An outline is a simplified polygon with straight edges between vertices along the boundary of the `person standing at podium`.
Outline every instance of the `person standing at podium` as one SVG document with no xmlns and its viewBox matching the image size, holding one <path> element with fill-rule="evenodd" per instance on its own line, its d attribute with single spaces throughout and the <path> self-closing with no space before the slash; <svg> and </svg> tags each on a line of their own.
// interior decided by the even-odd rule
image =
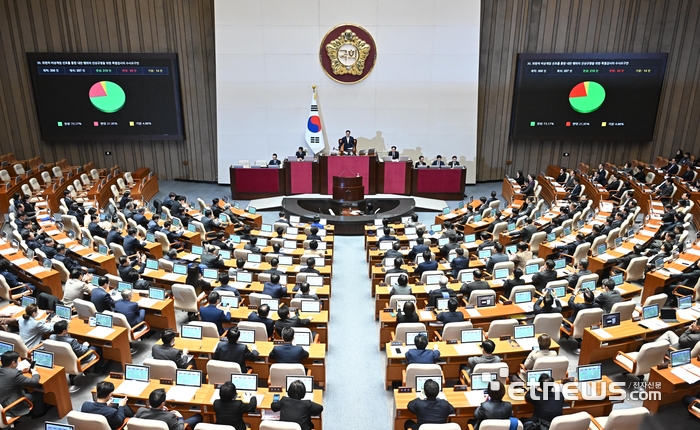
<svg viewBox="0 0 700 430">
<path fill-rule="evenodd" d="M 445 166 L 444 160 L 443 162 L 442 159 L 441 155 L 437 155 L 436 159 L 430 164 L 433 166 L 441 167 Z"/>
<path fill-rule="evenodd" d="M 346 129 L 346 134 L 343 138 L 339 139 L 339 153 L 347 155 L 354 154 L 356 155 L 355 139 L 351 135 L 351 131 Z"/>
<path fill-rule="evenodd" d="M 394 160 L 398 160 L 400 157 L 400 155 L 398 151 L 396 146 L 392 146 L 390 151 L 388 153 L 388 157 L 391 157 L 393 161 Z"/>
</svg>

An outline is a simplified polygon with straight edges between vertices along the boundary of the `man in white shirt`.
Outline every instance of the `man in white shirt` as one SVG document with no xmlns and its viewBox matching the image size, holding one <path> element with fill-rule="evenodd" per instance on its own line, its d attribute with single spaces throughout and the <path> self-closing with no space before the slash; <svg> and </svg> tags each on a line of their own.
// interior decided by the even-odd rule
<svg viewBox="0 0 700 430">
<path fill-rule="evenodd" d="M 95 287 L 89 283 L 92 279 L 92 275 L 86 274 L 80 269 L 75 269 L 71 271 L 70 276 L 65 285 L 62 301 L 66 306 L 72 306 L 74 299 L 83 299 L 85 294 L 90 294 Z"/>
</svg>

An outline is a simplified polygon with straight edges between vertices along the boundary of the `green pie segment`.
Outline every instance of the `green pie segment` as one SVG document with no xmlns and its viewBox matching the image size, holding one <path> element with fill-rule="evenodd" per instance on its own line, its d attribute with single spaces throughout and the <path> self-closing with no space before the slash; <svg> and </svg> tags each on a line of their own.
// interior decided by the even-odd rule
<svg viewBox="0 0 700 430">
<path fill-rule="evenodd" d="M 596 111 L 604 102 L 606 94 L 603 86 L 596 82 L 592 81 L 586 81 L 578 84 L 570 91 L 569 98 L 570 105 L 576 112 L 586 114 Z"/>
<path fill-rule="evenodd" d="M 109 81 L 101 81 L 94 84 L 89 91 L 89 98 L 94 107 L 104 113 L 113 113 L 119 111 L 124 106 L 126 98 L 124 90 L 116 83 Z"/>
</svg>

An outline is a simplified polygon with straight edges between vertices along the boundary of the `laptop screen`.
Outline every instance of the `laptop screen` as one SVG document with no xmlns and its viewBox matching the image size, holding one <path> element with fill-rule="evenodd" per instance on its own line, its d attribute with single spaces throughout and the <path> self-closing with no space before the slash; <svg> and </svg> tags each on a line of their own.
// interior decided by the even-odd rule
<svg viewBox="0 0 700 430">
<path fill-rule="evenodd" d="M 450 208 L 448 207 L 444 207 L 442 210 L 443 215 L 446 215 L 450 213 Z"/>
<path fill-rule="evenodd" d="M 465 272 L 460 275 L 461 277 L 460 281 L 464 283 L 474 282 L 474 277 L 473 272 Z"/>
<path fill-rule="evenodd" d="M 416 376 L 416 380 L 415 385 L 416 389 L 416 393 L 420 393 L 423 392 L 423 387 L 426 381 L 431 380 L 435 381 L 438 385 L 440 393 L 442 390 L 442 381 L 440 377 L 435 376 L 431 375 L 432 376 Z"/>
<path fill-rule="evenodd" d="M 289 218 L 289 222 L 293 224 L 297 224 L 301 221 L 299 216 L 290 216 Z"/>
<path fill-rule="evenodd" d="M 396 303 L 396 308 L 399 309 L 403 310 L 405 304 L 409 302 L 416 304 L 416 301 L 414 300 L 397 300 Z"/>
<path fill-rule="evenodd" d="M 426 331 L 419 331 L 417 332 L 406 332 L 406 337 L 405 344 L 408 345 L 415 345 L 415 338 L 420 335 L 424 335 L 424 336 L 428 337 L 428 332 Z"/>
<path fill-rule="evenodd" d="M 465 243 L 472 243 L 476 241 L 476 235 L 474 234 L 467 234 L 469 235 L 465 235 L 464 239 Z"/>
<path fill-rule="evenodd" d="M 155 242 L 155 235 L 152 233 L 147 233 L 146 236 L 146 241 L 151 242 L 151 243 Z"/>
<path fill-rule="evenodd" d="M 436 308 L 439 310 L 443 311 L 448 310 L 448 306 L 449 298 L 438 298 L 436 302 Z"/>
<path fill-rule="evenodd" d="M 539 270 L 539 265 L 537 264 L 529 264 L 531 265 L 527 265 L 525 269 L 525 274 L 527 275 L 531 275 L 538 272 Z"/>
<path fill-rule="evenodd" d="M 603 315 L 602 325 L 603 327 L 604 328 L 616 326 L 620 324 L 620 314 L 621 313 L 617 312 L 616 313 L 612 313 Z"/>
<path fill-rule="evenodd" d="M 217 279 L 218 277 L 218 270 L 216 269 L 204 269 L 203 272 L 203 278 L 210 279 Z"/>
<path fill-rule="evenodd" d="M 232 373 L 231 376 L 231 381 L 235 386 L 237 391 L 253 392 L 257 391 L 258 381 L 258 374 L 242 374 Z"/>
<path fill-rule="evenodd" d="M 279 307 L 279 300 L 277 299 L 268 299 L 262 298 L 264 299 L 260 299 L 260 304 L 261 306 L 266 304 L 270 307 L 270 311 L 277 311 Z"/>
<path fill-rule="evenodd" d="M 147 366 L 136 365 L 130 364 L 125 364 L 125 380 L 134 380 L 144 382 L 149 382 L 150 376 L 150 368 Z"/>
<path fill-rule="evenodd" d="M 476 216 L 475 214 L 473 221 L 476 222 L 481 222 L 482 220 L 482 216 L 481 214 L 477 214 Z"/>
<path fill-rule="evenodd" d="M 496 373 L 485 372 L 480 374 L 473 374 L 471 377 L 471 391 L 478 391 L 485 390 L 488 388 L 490 381 L 494 381 L 497 377 Z"/>
<path fill-rule="evenodd" d="M 478 251 L 478 258 L 481 259 L 485 259 L 491 257 L 492 254 L 490 249 L 484 249 Z"/>
<path fill-rule="evenodd" d="M 692 305 L 692 296 L 683 296 L 677 298 L 678 304 L 678 309 L 687 309 L 691 307 Z"/>
<path fill-rule="evenodd" d="M 202 255 L 203 251 L 203 247 L 201 246 L 193 245 L 191 249 L 192 250 L 192 254 L 198 255 Z"/>
<path fill-rule="evenodd" d="M 93 276 L 91 280 L 91 284 L 94 286 L 98 286 L 99 284 L 99 276 Z"/>
<path fill-rule="evenodd" d="M 311 286 L 315 287 L 319 287 L 323 286 L 323 277 L 321 276 L 308 276 L 306 279 L 307 283 Z"/>
<path fill-rule="evenodd" d="M 313 393 L 313 376 L 289 375 L 286 378 L 286 388 L 288 391 L 291 384 L 296 381 L 301 381 L 304 385 L 306 389 L 306 393 Z"/>
<path fill-rule="evenodd" d="M 14 345 L 10 343 L 2 342 L 0 342 L 0 355 L 5 352 L 12 351 L 13 351 L 14 347 Z"/>
<path fill-rule="evenodd" d="M 284 256 L 280 255 L 278 258 L 279 265 L 284 266 L 289 266 L 293 265 L 293 257 L 291 256 Z"/>
<path fill-rule="evenodd" d="M 387 250 L 392 249 L 393 243 L 393 242 L 388 240 L 384 240 L 380 242 L 379 243 L 379 249 L 382 250 Z"/>
<path fill-rule="evenodd" d="M 587 289 L 592 291 L 596 289 L 596 281 L 594 280 L 589 280 L 591 281 L 586 281 L 581 284 L 581 288 L 582 290 L 586 290 Z"/>
<path fill-rule="evenodd" d="M 527 303 L 531 302 L 532 300 L 532 292 L 530 291 L 523 291 L 519 292 L 516 292 L 514 297 L 515 301 L 516 304 Z"/>
<path fill-rule="evenodd" d="M 491 295 L 487 295 L 489 296 L 481 296 L 477 297 L 477 307 L 490 307 L 495 306 L 495 297 Z"/>
<path fill-rule="evenodd" d="M 153 259 L 147 259 L 146 262 L 146 267 L 147 269 L 156 270 L 158 269 L 158 261 Z"/>
<path fill-rule="evenodd" d="M 598 245 L 597 250 L 597 255 L 600 255 L 605 253 L 607 249 L 607 245 L 605 244 L 600 244 L 602 245 Z"/>
<path fill-rule="evenodd" d="M 195 387 L 201 387 L 201 371 L 197 370 L 190 370 L 176 369 L 176 385 Z"/>
<path fill-rule="evenodd" d="M 255 207 L 252 207 L 250 206 L 246 209 L 248 213 L 252 214 L 256 214 L 257 211 Z"/>
<path fill-rule="evenodd" d="M 506 246 L 505 250 L 507 254 L 516 254 L 517 252 L 517 247 L 514 245 L 510 245 Z"/>
<path fill-rule="evenodd" d="M 160 300 L 164 300 L 165 298 L 165 289 L 161 288 L 151 287 L 149 289 L 149 298 L 151 299 Z"/>
<path fill-rule="evenodd" d="M 302 300 L 301 303 L 300 307 L 301 312 L 305 312 L 318 313 L 321 311 L 321 302 L 316 300 Z"/>
<path fill-rule="evenodd" d="M 173 272 L 176 274 L 183 275 L 185 275 L 187 272 L 187 266 L 182 264 L 174 264 Z"/>
<path fill-rule="evenodd" d="M 553 293 L 555 294 L 557 298 L 561 298 L 565 296 L 566 294 L 566 287 L 564 286 L 560 286 L 552 288 Z"/>
<path fill-rule="evenodd" d="M 248 253 L 247 256 L 247 261 L 251 263 L 261 263 L 262 261 L 262 255 L 260 254 Z"/>
<path fill-rule="evenodd" d="M 238 342 L 243 343 L 250 344 L 254 344 L 255 342 L 255 331 L 251 329 L 239 329 L 239 338 Z"/>
<path fill-rule="evenodd" d="M 37 366 L 52 369 L 54 361 L 54 356 L 52 352 L 36 350 L 33 353 L 33 358 Z"/>
<path fill-rule="evenodd" d="M 552 242 L 556 240 L 556 233 L 549 233 L 546 238 L 547 240 L 547 242 Z"/>
<path fill-rule="evenodd" d="M 83 239 L 82 237 L 81 243 L 83 247 L 90 247 L 90 239 L 88 237 L 84 237 Z"/>
<path fill-rule="evenodd" d="M 251 283 L 253 278 L 253 276 L 252 272 L 237 272 L 236 275 L 236 280 L 237 282 L 246 283 Z"/>
<path fill-rule="evenodd" d="M 448 243 L 449 243 L 449 238 L 441 238 L 439 239 L 438 240 L 438 245 L 442 247 Z"/>
<path fill-rule="evenodd" d="M 461 337 L 461 343 L 468 343 L 483 342 L 483 329 L 466 329 L 460 331 Z"/>
<path fill-rule="evenodd" d="M 294 338 L 294 345 L 303 346 L 310 346 L 311 344 L 311 333 L 306 331 L 295 331 Z"/>
<path fill-rule="evenodd" d="M 261 227 L 261 232 L 272 232 L 272 225 L 270 224 L 262 224 Z"/>
<path fill-rule="evenodd" d="M 231 235 L 230 237 L 229 235 L 229 240 L 234 243 L 239 244 L 241 243 L 241 237 L 237 235 Z"/>
<path fill-rule="evenodd" d="M 671 367 L 676 367 L 685 365 L 690 363 L 691 359 L 691 350 L 688 348 L 670 352 L 670 363 Z"/>
<path fill-rule="evenodd" d="M 510 232 L 515 230 L 516 228 L 516 223 L 509 223 L 507 226 L 507 231 Z"/>
<path fill-rule="evenodd" d="M 283 243 L 283 248 L 286 249 L 296 249 L 297 245 L 297 242 L 294 240 L 285 240 Z"/>
<path fill-rule="evenodd" d="M 100 327 L 105 327 L 112 328 L 113 324 L 113 317 L 110 315 L 105 314 L 101 313 L 97 313 L 96 316 L 96 325 Z"/>
<path fill-rule="evenodd" d="M 623 284 L 624 281 L 623 274 L 617 274 L 610 277 L 614 282 L 616 286 L 619 285 Z"/>
<path fill-rule="evenodd" d="M 195 325 L 189 325 L 183 324 L 181 328 L 181 334 L 182 338 L 189 339 L 202 339 L 202 327 Z"/>
<path fill-rule="evenodd" d="M 433 224 L 435 225 L 431 225 L 430 230 L 436 233 L 443 231 L 442 230 L 442 225 L 438 224 Z"/>
<path fill-rule="evenodd" d="M 615 238 L 614 245 L 615 243 L 615 247 L 618 247 L 622 245 L 622 238 L 618 236 L 619 237 Z"/>
<path fill-rule="evenodd" d="M 195 233 L 197 229 L 195 225 L 191 223 L 189 225 L 188 223 L 187 230 L 190 232 Z"/>
<path fill-rule="evenodd" d="M 657 269 L 662 269 L 664 265 L 664 261 L 663 257 L 658 257 L 654 262 L 656 270 Z"/>
<path fill-rule="evenodd" d="M 506 268 L 495 269 L 494 278 L 497 280 L 504 279 L 508 278 L 509 274 L 509 270 L 510 269 Z"/>
<path fill-rule="evenodd" d="M 133 289 L 133 284 L 128 282 L 119 281 L 118 284 L 118 290 L 119 292 L 123 291 L 127 289 Z"/>
<path fill-rule="evenodd" d="M 52 263 L 51 259 L 47 258 L 44 258 L 42 264 L 42 266 L 46 269 L 51 269 L 52 267 Z"/>
<path fill-rule="evenodd" d="M 21 300 L 21 303 L 22 307 L 26 307 L 25 308 L 31 304 L 35 304 L 36 303 L 36 299 L 32 297 L 27 296 L 23 296 Z"/>
<path fill-rule="evenodd" d="M 651 305 L 643 307 L 643 319 L 647 319 L 654 318 L 658 317 L 659 313 L 659 308 L 658 304 L 653 304 L 655 305 Z"/>
<path fill-rule="evenodd" d="M 70 320 L 72 316 L 71 309 L 70 307 L 61 305 L 56 305 L 55 310 L 57 316 L 64 319 Z"/>
<path fill-rule="evenodd" d="M 529 324 L 525 325 L 519 325 L 514 327 L 514 339 L 529 338 L 534 337 L 535 333 L 535 328 L 534 324 Z"/>
<path fill-rule="evenodd" d="M 602 379 L 602 364 L 598 363 L 599 364 L 594 364 L 582 366 L 578 366 L 577 371 L 577 378 L 579 382 L 597 381 Z"/>
<path fill-rule="evenodd" d="M 430 275 L 426 276 L 426 284 L 429 285 L 435 285 L 439 283 L 440 279 L 443 275 L 441 274 L 432 274 L 434 275 Z"/>
<path fill-rule="evenodd" d="M 545 374 L 551 377 L 552 375 L 552 369 L 542 369 L 544 370 L 539 370 L 527 371 L 526 375 L 527 383 L 530 384 L 536 384 L 538 383 L 541 376 L 541 375 Z"/>
<path fill-rule="evenodd" d="M 43 430 L 75 430 L 75 427 L 72 425 L 50 422 L 46 422 L 45 425 L 45 429 Z"/>
<path fill-rule="evenodd" d="M 227 250 L 221 250 L 220 249 L 219 254 L 223 260 L 230 260 L 231 256 L 231 251 Z"/>
<path fill-rule="evenodd" d="M 223 295 L 220 296 L 222 306 L 227 307 L 234 308 L 238 308 L 239 306 L 239 297 L 235 296 Z"/>
<path fill-rule="evenodd" d="M 572 231 L 571 227 L 569 226 L 565 227 L 564 227 L 563 231 L 563 235 L 566 236 L 570 235 Z"/>
<path fill-rule="evenodd" d="M 561 258 L 563 259 L 558 259 L 554 260 L 555 265 L 554 269 L 556 270 L 563 269 L 566 267 L 566 259 L 565 259 Z"/>
<path fill-rule="evenodd" d="M 298 235 L 298 228 L 296 227 L 287 226 L 285 233 L 288 235 L 292 235 L 294 236 Z"/>
<path fill-rule="evenodd" d="M 416 233 L 416 227 L 406 227 L 404 233 L 406 235 L 415 235 Z"/>
</svg>

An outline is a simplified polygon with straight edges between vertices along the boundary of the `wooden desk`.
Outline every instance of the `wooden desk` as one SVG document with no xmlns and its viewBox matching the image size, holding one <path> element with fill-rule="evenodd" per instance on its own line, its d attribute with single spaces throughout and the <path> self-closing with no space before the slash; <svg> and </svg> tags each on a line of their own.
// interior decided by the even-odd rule
<svg viewBox="0 0 700 430">
<path fill-rule="evenodd" d="M 700 389 L 697 383 L 691 385 L 687 383 L 680 378 L 671 373 L 672 367 L 660 370 L 655 366 L 651 368 L 649 376 L 647 388 L 647 393 L 649 394 L 643 404 L 652 414 L 656 414 L 660 406 L 680 402 L 685 395 L 695 396 Z M 691 364 L 700 369 L 700 363 L 696 359 L 692 359 Z M 651 396 L 651 391 L 661 392 L 661 396 L 658 398 Z"/>
<path fill-rule="evenodd" d="M 172 329 L 176 332 L 178 332 L 178 328 L 175 313 L 173 299 L 168 298 L 168 299 L 156 301 L 152 306 L 142 306 L 141 302 L 138 306 L 146 311 L 145 320 L 150 327 L 160 329 Z M 132 295 L 132 301 L 138 302 L 141 298 L 138 294 L 141 290 L 133 290 L 134 293 L 138 293 Z M 146 296 L 148 293 L 146 290 Z"/>
<path fill-rule="evenodd" d="M 53 269 L 45 269 L 32 274 L 30 271 L 37 267 L 42 266 L 35 260 L 27 261 L 26 256 L 23 251 L 12 254 L 4 254 L 3 256 L 11 262 L 15 272 L 22 281 L 31 283 L 41 290 L 60 298 L 64 296 L 59 272 Z M 9 243 L 0 244 L 0 252 L 11 248 Z M 16 263 L 23 262 L 20 264 Z"/>
<path fill-rule="evenodd" d="M 525 195 L 521 193 L 521 188 L 514 179 L 504 178 L 502 182 L 502 194 L 507 202 L 512 202 L 517 199 L 518 200 L 525 200 Z"/>
<path fill-rule="evenodd" d="M 116 276 L 118 276 L 114 255 L 104 255 L 97 253 L 94 249 L 82 247 L 79 241 L 70 238 L 64 233 L 56 229 L 54 223 L 47 221 L 38 223 L 45 233 L 53 238 L 56 243 L 65 244 L 67 253 L 70 253 L 69 257 L 76 258 L 81 265 L 96 269 L 101 274 L 107 273 Z M 71 249 L 74 245 L 78 248 Z M 56 297 L 62 298 L 62 295 Z"/>
<path fill-rule="evenodd" d="M 82 342 L 86 340 L 93 346 L 100 346 L 102 349 L 102 356 L 107 359 L 115 361 L 120 363 L 123 369 L 125 364 L 132 364 L 132 359 L 128 334 L 125 328 L 114 326 L 113 331 L 110 335 L 103 337 L 97 337 L 89 335 L 89 332 L 95 328 L 90 326 L 82 320 L 78 318 L 73 318 L 70 323 L 69 328 L 69 334 Z"/>
<path fill-rule="evenodd" d="M 659 271 L 647 272 L 644 282 L 645 287 L 642 295 L 641 302 L 643 303 L 648 297 L 661 292 L 663 287 L 672 283 L 672 279 L 664 273 Z M 700 246 L 696 242 L 693 247 L 680 254 L 679 259 L 670 263 L 666 263 L 665 267 L 673 269 L 682 272 L 689 271 L 690 266 L 682 263 L 689 262 L 696 262 L 700 260 Z"/>
<path fill-rule="evenodd" d="M 307 327 L 319 334 L 319 342 L 326 345 L 327 349 L 328 339 L 328 330 L 329 314 L 327 310 L 323 310 L 319 313 L 300 313 L 298 318 L 305 319 L 303 318 L 311 319 L 311 321 Z M 232 322 L 245 321 L 248 319 L 248 315 L 253 311 L 248 309 L 245 305 L 236 309 L 231 309 L 231 318 Z M 276 321 L 280 318 L 276 312 L 271 311 L 268 317 Z"/>
<path fill-rule="evenodd" d="M 59 418 L 65 417 L 73 408 L 70 395 L 65 371 L 63 367 L 55 365 L 52 369 L 45 368 L 38 366 L 35 367 L 40 376 L 40 381 L 44 394 L 43 398 L 45 403 L 56 406 Z M 25 375 L 29 377 L 32 375 Z"/>
</svg>

